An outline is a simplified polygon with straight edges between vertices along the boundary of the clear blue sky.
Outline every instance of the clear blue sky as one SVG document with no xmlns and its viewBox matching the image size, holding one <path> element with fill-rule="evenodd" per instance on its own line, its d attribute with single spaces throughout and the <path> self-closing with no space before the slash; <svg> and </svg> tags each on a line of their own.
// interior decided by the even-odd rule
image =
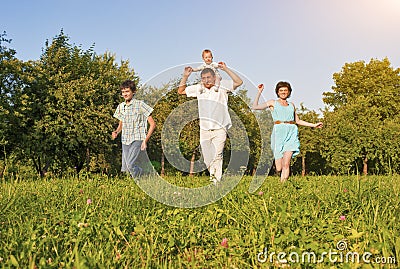
<svg viewBox="0 0 400 269">
<path fill-rule="evenodd" d="M 116 55 L 117 59 L 129 60 L 131 65 L 144 83 L 164 70 L 177 66 L 172 75 L 179 76 L 185 63 L 201 62 L 201 51 L 207 47 L 213 51 L 215 61 L 224 61 L 246 78 L 246 84 L 255 84 L 264 83 L 266 89 L 263 95 L 265 99 L 275 98 L 273 89 L 278 80 L 287 80 L 292 84 L 293 92 L 291 99 L 298 107 L 302 101 L 307 108 L 316 110 L 323 107 L 322 92 L 330 91 L 333 84 L 332 74 L 340 71 L 345 63 L 363 60 L 367 62 L 372 58 L 380 59 L 387 57 L 396 69 L 400 64 L 400 0 L 273 0 L 241 1 L 237 0 L 195 1 L 113 0 L 115 1 L 93 0 L 9 0 L 1 4 L 0 28 L 1 32 L 6 31 L 8 38 L 12 39 L 11 47 L 17 50 L 17 58 L 24 60 L 37 60 L 41 54 L 46 40 L 51 40 L 63 30 L 70 38 L 71 43 L 82 46 L 85 50 L 95 43 L 95 50 L 99 55 L 107 51 Z M 252 97 L 257 89 L 253 85 L 246 85 Z"/>
</svg>

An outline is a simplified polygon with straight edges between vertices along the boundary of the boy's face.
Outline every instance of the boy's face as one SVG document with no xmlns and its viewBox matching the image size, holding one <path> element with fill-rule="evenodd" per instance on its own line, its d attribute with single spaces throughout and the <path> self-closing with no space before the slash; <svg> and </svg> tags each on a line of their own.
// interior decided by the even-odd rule
<svg viewBox="0 0 400 269">
<path fill-rule="evenodd" d="M 209 52 L 207 52 L 203 54 L 203 59 L 206 64 L 211 64 L 213 59 L 212 54 Z"/>
<path fill-rule="evenodd" d="M 130 88 L 125 88 L 121 90 L 122 97 L 126 100 L 124 101 L 129 101 L 133 98 L 134 94 Z"/>
</svg>

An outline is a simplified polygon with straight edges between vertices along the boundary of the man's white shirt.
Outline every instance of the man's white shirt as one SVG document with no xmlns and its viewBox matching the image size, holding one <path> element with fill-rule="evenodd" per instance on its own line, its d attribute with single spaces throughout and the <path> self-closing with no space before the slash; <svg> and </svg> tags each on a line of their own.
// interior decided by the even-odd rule
<svg viewBox="0 0 400 269">
<path fill-rule="evenodd" d="M 233 91 L 233 80 L 221 80 L 219 90 L 215 92 L 212 87 L 211 89 L 203 88 L 201 84 L 192 85 L 186 87 L 185 92 L 188 97 L 196 97 L 198 100 L 198 104 L 200 123 L 200 128 L 204 130 L 214 130 L 223 128 L 226 130 L 230 128 L 232 124 L 228 109 L 228 93 Z"/>
</svg>

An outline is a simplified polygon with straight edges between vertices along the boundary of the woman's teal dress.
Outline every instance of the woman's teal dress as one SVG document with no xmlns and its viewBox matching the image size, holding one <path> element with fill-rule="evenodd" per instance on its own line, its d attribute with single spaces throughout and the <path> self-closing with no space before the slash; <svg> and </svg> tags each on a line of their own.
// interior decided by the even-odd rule
<svg viewBox="0 0 400 269">
<path fill-rule="evenodd" d="M 292 157 L 298 155 L 300 151 L 300 144 L 298 136 L 298 128 L 296 124 L 281 123 L 279 124 L 274 124 L 273 130 L 271 136 L 271 146 L 275 159 L 279 159 L 283 157 L 283 153 L 287 151 L 292 151 L 293 153 Z M 294 106 L 290 102 L 288 106 L 283 106 L 277 101 L 275 101 L 274 107 L 271 113 L 274 122 L 277 121 L 285 122 L 286 121 L 295 121 L 294 114 Z"/>
</svg>

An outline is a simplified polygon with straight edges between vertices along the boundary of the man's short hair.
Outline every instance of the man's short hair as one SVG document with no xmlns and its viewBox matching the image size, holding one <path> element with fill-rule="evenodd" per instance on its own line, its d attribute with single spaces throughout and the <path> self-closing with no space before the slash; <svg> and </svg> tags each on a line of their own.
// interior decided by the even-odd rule
<svg viewBox="0 0 400 269">
<path fill-rule="evenodd" d="M 215 73 L 213 69 L 209 68 L 205 68 L 201 71 L 201 75 L 200 73 L 201 77 L 203 74 L 211 73 L 212 76 L 215 76 Z"/>
</svg>

